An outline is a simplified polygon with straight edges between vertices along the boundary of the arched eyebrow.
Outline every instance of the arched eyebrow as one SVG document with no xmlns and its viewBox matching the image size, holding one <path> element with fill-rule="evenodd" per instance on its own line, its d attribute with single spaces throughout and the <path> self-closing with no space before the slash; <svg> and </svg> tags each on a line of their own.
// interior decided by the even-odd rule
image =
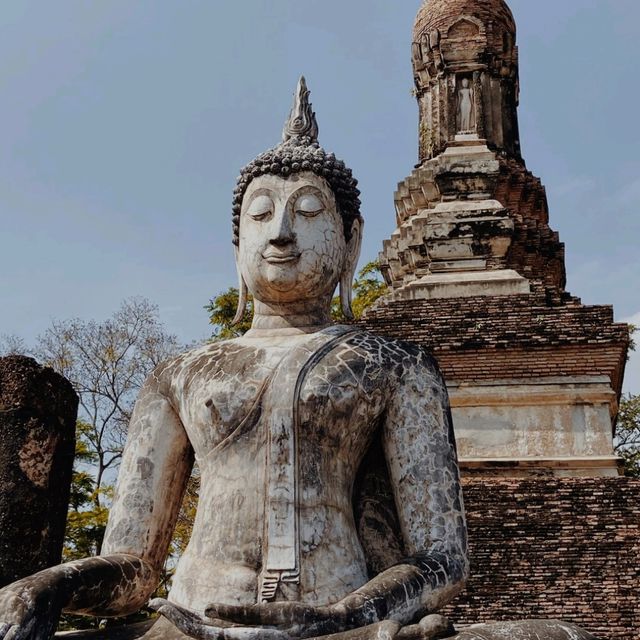
<svg viewBox="0 0 640 640">
<path fill-rule="evenodd" d="M 314 195 L 319 199 L 322 205 L 326 207 L 329 203 L 327 201 L 326 194 L 319 188 L 313 185 L 307 184 L 308 185 L 303 185 L 290 194 L 287 199 L 287 207 L 291 207 L 294 206 L 299 198 L 305 195 Z"/>
<path fill-rule="evenodd" d="M 245 194 L 245 198 L 250 200 L 257 196 L 261 195 L 265 195 L 273 199 L 277 198 L 277 194 L 271 189 L 267 187 L 259 187 L 253 191 L 249 191 Z"/>
<path fill-rule="evenodd" d="M 277 194 L 272 190 L 266 187 L 261 187 L 256 189 L 252 192 L 246 194 L 243 200 L 241 212 L 245 212 L 249 208 L 251 204 L 256 198 L 261 196 L 265 196 L 271 199 L 274 204 L 277 199 Z"/>
<path fill-rule="evenodd" d="M 288 199 L 290 200 L 301 195 L 312 193 L 319 196 L 324 197 L 323 191 L 318 187 L 314 185 L 310 184 L 304 184 L 299 187 L 294 191 L 290 195 Z"/>
</svg>

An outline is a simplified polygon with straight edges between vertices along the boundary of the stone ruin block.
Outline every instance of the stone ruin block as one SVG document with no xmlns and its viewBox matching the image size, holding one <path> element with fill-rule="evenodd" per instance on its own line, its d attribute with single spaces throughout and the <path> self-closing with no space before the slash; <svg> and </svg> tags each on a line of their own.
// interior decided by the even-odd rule
<svg viewBox="0 0 640 640">
<path fill-rule="evenodd" d="M 0 357 L 0 587 L 60 562 L 66 521 L 75 448 L 75 428 L 78 404 L 78 398 L 69 381 L 49 368 L 43 367 L 31 358 L 20 356 Z"/>
</svg>

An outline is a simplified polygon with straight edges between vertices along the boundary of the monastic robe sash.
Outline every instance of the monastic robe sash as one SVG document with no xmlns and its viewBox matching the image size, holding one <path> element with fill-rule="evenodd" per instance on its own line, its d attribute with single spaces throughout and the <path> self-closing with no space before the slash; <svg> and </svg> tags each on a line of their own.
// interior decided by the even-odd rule
<svg viewBox="0 0 640 640">
<path fill-rule="evenodd" d="M 358 329 L 339 325 L 330 327 L 315 334 L 306 342 L 290 351 L 280 362 L 264 393 L 263 404 L 265 408 L 267 436 L 266 480 L 267 484 L 263 565 L 259 583 L 258 602 L 267 602 L 274 599 L 279 585 L 285 582 L 300 583 L 300 554 L 298 512 L 298 487 L 299 475 L 298 442 L 300 393 L 309 372 L 348 335 L 358 333 Z"/>
</svg>

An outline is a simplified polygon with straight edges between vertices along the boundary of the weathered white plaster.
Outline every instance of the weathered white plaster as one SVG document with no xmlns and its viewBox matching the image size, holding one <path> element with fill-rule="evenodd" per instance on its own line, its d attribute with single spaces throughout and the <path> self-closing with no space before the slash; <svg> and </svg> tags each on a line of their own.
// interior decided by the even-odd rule
<svg viewBox="0 0 640 640">
<path fill-rule="evenodd" d="M 521 294 L 530 292 L 530 285 L 527 279 L 519 275 L 516 271 L 507 269 L 491 271 L 466 271 L 462 269 L 453 273 L 434 273 L 410 282 L 403 287 L 392 292 L 389 296 L 390 300 L 449 298 L 460 298 L 472 296 L 488 296 Z"/>
<path fill-rule="evenodd" d="M 485 460 L 486 468 L 503 466 L 528 470 L 549 468 L 557 475 L 617 475 L 617 458 L 614 454 L 611 430 L 611 421 L 617 410 L 616 396 L 607 377 L 592 376 L 576 378 L 551 378 L 528 381 L 515 379 L 463 385 L 449 384 L 449 389 L 459 454 L 463 467 L 478 469 Z"/>
</svg>

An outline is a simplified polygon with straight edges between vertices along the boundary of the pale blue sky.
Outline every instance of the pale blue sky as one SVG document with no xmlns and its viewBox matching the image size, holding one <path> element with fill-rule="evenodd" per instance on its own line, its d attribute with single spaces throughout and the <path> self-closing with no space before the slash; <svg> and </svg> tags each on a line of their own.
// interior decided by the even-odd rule
<svg viewBox="0 0 640 640">
<path fill-rule="evenodd" d="M 306 74 L 319 120 L 321 144 L 346 160 L 360 180 L 366 226 L 363 260 L 373 259 L 394 226 L 393 189 L 416 163 L 417 109 L 411 94 L 410 33 L 419 0 L 115 0 L 102 2 L 6 0 L 0 4 L 0 333 L 20 334 L 29 343 L 55 318 L 77 317 L 101 319 L 111 314 L 126 296 L 143 295 L 160 305 L 162 321 L 184 341 L 208 336 L 207 316 L 202 307 L 210 296 L 235 283 L 230 234 L 230 197 L 239 167 L 277 142 L 298 74 Z M 547 185 L 552 223 L 567 246 L 568 289 L 587 303 L 614 303 L 618 319 L 640 318 L 640 171 L 638 122 L 640 50 L 637 43 L 640 2 L 633 0 L 509 0 L 519 26 L 522 89 L 520 114 L 522 145 L 527 165 Z M 630 365 L 628 389 L 640 392 L 639 358 Z"/>
</svg>

